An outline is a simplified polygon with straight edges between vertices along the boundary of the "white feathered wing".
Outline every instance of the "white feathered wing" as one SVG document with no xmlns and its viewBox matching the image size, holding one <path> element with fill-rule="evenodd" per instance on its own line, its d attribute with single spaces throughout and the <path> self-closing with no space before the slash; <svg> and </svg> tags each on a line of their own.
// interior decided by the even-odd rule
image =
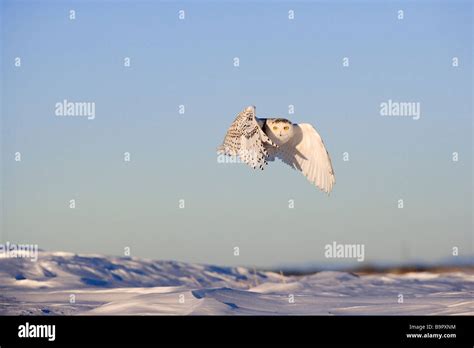
<svg viewBox="0 0 474 348">
<path fill-rule="evenodd" d="M 280 145 L 278 149 L 275 149 L 275 156 L 293 168 L 302 172 L 311 183 L 315 185 L 323 191 L 329 193 L 332 189 L 335 183 L 335 176 L 330 157 L 320 136 L 311 124 L 294 124 L 293 127 L 294 132 L 292 137 L 287 143 Z"/>
<path fill-rule="evenodd" d="M 254 106 L 249 106 L 238 114 L 236 118 L 227 131 L 223 144 L 217 148 L 218 153 L 230 156 L 239 156 L 242 161 L 253 168 L 258 168 L 263 169 L 267 163 L 268 151 L 267 147 L 275 147 L 275 145 L 264 132 L 261 127 L 262 121 L 256 117 L 256 111 Z"/>
</svg>

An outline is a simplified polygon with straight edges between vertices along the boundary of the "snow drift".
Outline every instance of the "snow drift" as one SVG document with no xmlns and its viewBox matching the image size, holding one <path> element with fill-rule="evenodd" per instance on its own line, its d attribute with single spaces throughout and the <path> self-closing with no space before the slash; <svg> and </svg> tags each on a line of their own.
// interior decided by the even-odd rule
<svg viewBox="0 0 474 348">
<path fill-rule="evenodd" d="M 464 315 L 474 315 L 474 274 L 470 272 L 431 273 L 423 272 L 400 274 L 380 274 L 360 275 L 342 272 L 321 272 L 305 276 L 284 276 L 275 272 L 257 271 L 242 267 L 224 267 L 168 261 L 157 261 L 134 258 L 107 257 L 99 255 L 82 255 L 60 252 L 40 252 L 37 262 L 19 258 L 0 258 L 0 315 L 125 315 L 235 315 Z"/>
</svg>

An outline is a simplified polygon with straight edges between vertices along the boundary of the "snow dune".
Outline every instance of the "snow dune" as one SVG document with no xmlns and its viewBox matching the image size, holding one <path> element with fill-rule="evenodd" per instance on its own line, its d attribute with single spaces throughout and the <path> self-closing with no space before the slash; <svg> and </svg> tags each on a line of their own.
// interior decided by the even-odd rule
<svg viewBox="0 0 474 348">
<path fill-rule="evenodd" d="M 157 261 L 134 258 L 107 257 L 99 255 L 79 255 L 61 252 L 40 252 L 37 263 L 26 259 L 0 258 L 0 314 L 9 315 L 198 315 L 422 315 L 474 315 L 474 273 L 468 272 L 435 273 L 421 272 L 401 274 L 381 274 L 359 275 L 342 272 L 321 272 L 306 276 L 283 276 L 275 272 L 257 271 L 242 267 L 223 267 L 168 261 Z M 400 304 L 400 294 L 404 300 Z"/>
</svg>

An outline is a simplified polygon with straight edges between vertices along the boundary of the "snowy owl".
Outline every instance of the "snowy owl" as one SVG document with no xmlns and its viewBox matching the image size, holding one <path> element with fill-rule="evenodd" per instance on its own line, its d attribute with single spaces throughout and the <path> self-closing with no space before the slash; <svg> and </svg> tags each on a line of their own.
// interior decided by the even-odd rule
<svg viewBox="0 0 474 348">
<path fill-rule="evenodd" d="M 260 119 L 256 117 L 255 106 L 249 106 L 239 114 L 229 128 L 222 145 L 218 147 L 218 153 L 230 156 L 238 156 L 245 163 L 254 168 L 258 167 L 263 170 L 268 161 L 273 161 L 278 158 L 293 168 L 303 173 L 310 182 L 326 193 L 331 191 L 335 183 L 335 178 L 330 157 L 320 136 L 312 125 L 304 123 L 300 124 L 294 124 L 287 119 L 277 118 Z"/>
</svg>

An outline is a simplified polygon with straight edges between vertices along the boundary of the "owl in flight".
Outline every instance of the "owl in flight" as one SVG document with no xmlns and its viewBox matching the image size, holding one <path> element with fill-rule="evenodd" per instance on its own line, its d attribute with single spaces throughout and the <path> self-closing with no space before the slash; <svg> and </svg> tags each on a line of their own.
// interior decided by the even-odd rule
<svg viewBox="0 0 474 348">
<path fill-rule="evenodd" d="M 297 170 L 303 173 L 310 182 L 326 193 L 331 191 L 335 183 L 335 178 L 330 157 L 320 136 L 312 125 L 304 123 L 300 124 L 293 124 L 288 119 L 276 118 L 261 119 L 256 117 L 256 111 L 254 106 L 249 106 L 239 114 L 229 128 L 222 145 L 218 147 L 218 153 L 230 156 L 238 156 L 245 163 L 254 168 L 258 167 L 263 170 L 268 161 L 273 161 L 277 158 Z"/>
</svg>

